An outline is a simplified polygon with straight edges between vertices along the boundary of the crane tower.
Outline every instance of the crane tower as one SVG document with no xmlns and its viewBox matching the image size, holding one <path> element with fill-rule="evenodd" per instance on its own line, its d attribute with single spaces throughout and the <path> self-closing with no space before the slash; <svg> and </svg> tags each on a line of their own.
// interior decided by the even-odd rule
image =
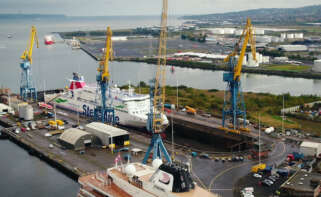
<svg viewBox="0 0 321 197">
<path fill-rule="evenodd" d="M 38 40 L 36 28 L 32 26 L 28 48 L 24 51 L 21 57 L 22 61 L 21 65 L 20 66 L 22 70 L 21 75 L 20 90 L 20 94 L 21 98 L 25 101 L 30 98 L 37 100 L 37 96 L 36 89 L 33 83 L 32 78 L 31 66 L 32 64 L 32 58 L 34 42 L 36 41 L 37 47 L 38 49 Z"/>
<path fill-rule="evenodd" d="M 160 36 L 159 41 L 158 56 L 156 76 L 154 80 L 151 81 L 152 83 L 150 90 L 150 111 L 148 115 L 147 130 L 152 133 L 152 139 L 142 163 L 146 163 L 153 149 L 153 160 L 157 158 L 161 159 L 163 153 L 167 161 L 171 163 L 171 159 L 164 145 L 160 134 L 164 131 L 164 120 L 166 117 L 164 111 L 165 93 L 166 55 L 167 31 L 167 20 L 168 0 L 163 0 L 161 23 Z"/>
<path fill-rule="evenodd" d="M 253 33 L 253 27 L 249 18 L 248 17 L 246 25 L 240 37 L 238 42 L 235 46 L 234 51 L 225 58 L 225 62 L 228 62 L 228 72 L 223 72 L 223 81 L 227 83 L 227 90 L 224 96 L 224 103 L 222 117 L 222 125 L 223 129 L 229 132 L 238 133 L 241 131 L 249 132 L 249 129 L 246 128 L 246 112 L 244 100 L 243 95 L 241 89 L 241 82 L 240 78 L 242 69 L 243 60 L 246 50 L 248 43 L 250 43 L 252 55 L 254 60 L 256 61 L 256 54 L 255 41 Z M 231 124 L 229 124 L 230 129 L 225 127 L 225 122 L 228 116 Z M 242 44 L 241 50 L 239 55 L 240 45 Z M 240 123 L 243 118 L 243 125 Z M 241 43 L 243 39 L 243 44 Z M 237 60 L 237 55 L 239 56 Z"/>
<path fill-rule="evenodd" d="M 98 72 L 98 76 L 97 74 L 96 79 L 98 87 L 97 92 L 97 96 L 100 97 L 100 101 L 101 101 L 100 105 L 96 106 L 94 110 L 94 118 L 97 120 L 101 119 L 101 122 L 105 122 L 112 123 L 112 125 L 115 121 L 115 114 L 114 109 L 111 105 L 107 106 L 106 101 L 107 103 L 107 90 L 109 90 L 109 82 L 110 78 L 109 67 L 109 60 L 112 60 L 112 40 L 111 42 L 112 32 L 110 28 L 111 27 L 107 27 L 106 36 L 106 44 L 105 53 L 101 61 L 97 70 Z"/>
</svg>

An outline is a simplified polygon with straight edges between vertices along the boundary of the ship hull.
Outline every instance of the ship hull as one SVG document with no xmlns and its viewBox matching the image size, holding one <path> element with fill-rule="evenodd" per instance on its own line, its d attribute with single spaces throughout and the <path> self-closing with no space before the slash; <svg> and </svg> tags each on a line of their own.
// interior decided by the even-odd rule
<svg viewBox="0 0 321 197">
<path fill-rule="evenodd" d="M 46 40 L 44 41 L 45 45 L 50 45 L 54 44 L 54 41 L 48 41 Z"/>
<path fill-rule="evenodd" d="M 87 103 L 83 103 L 75 101 L 72 101 L 71 99 L 67 101 L 69 102 L 63 103 L 56 103 L 56 107 L 60 108 L 77 113 L 78 113 L 83 116 L 89 117 L 93 117 L 94 115 L 94 110 L 95 106 L 93 104 Z M 115 114 L 116 124 L 119 124 L 125 126 L 140 128 L 145 128 L 146 126 L 146 120 L 142 119 L 142 118 L 131 115 L 126 112 L 120 110 L 116 108 L 115 109 Z"/>
</svg>

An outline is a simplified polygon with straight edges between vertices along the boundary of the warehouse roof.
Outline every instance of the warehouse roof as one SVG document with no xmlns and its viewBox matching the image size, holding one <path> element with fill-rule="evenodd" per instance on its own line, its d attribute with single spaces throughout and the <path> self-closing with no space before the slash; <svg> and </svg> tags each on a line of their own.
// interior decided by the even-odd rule
<svg viewBox="0 0 321 197">
<path fill-rule="evenodd" d="M 84 136 L 89 135 L 91 135 L 87 132 L 76 128 L 71 128 L 66 130 L 60 135 L 59 139 L 73 145 L 76 144 L 77 140 Z"/>
<path fill-rule="evenodd" d="M 279 45 L 278 48 L 285 51 L 304 51 L 308 50 L 307 46 L 303 45 Z"/>
<path fill-rule="evenodd" d="M 223 59 L 227 57 L 227 55 L 219 54 L 210 54 L 204 53 L 188 52 L 181 52 L 179 53 L 175 53 L 174 56 L 192 56 L 201 58 L 216 59 Z"/>
<path fill-rule="evenodd" d="M 321 144 L 321 143 L 307 141 L 303 141 L 300 146 L 301 147 L 307 147 L 318 148 Z"/>
<path fill-rule="evenodd" d="M 93 129 L 100 132 L 105 133 L 113 137 L 118 136 L 124 135 L 128 135 L 128 132 L 125 130 L 112 126 L 99 122 L 93 122 L 86 125 L 86 129 L 89 128 Z"/>
</svg>

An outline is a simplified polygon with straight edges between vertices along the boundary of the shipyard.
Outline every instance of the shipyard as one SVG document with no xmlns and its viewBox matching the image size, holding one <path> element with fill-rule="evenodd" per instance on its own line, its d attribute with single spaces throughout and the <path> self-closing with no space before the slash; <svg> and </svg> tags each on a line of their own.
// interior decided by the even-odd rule
<svg viewBox="0 0 321 197">
<path fill-rule="evenodd" d="M 125 11 L 119 12 L 119 3 L 108 4 L 86 5 L 64 4 L 64 13 L 55 11 L 56 3 L 42 2 L 53 9 L 47 13 L 48 6 L 43 12 L 36 6 L 37 14 L 27 6 L 25 11 L 13 11 L 10 3 L 5 0 L 4 8 L 0 8 L 0 23 L 5 29 L 0 35 L 1 72 L 0 77 L 0 143 L 2 196 L 66 196 L 85 197 L 206 196 L 210 197 L 321 196 L 321 25 L 321 5 L 313 5 L 314 1 L 292 7 L 291 2 L 286 3 L 279 8 L 267 8 L 259 3 L 252 8 L 246 7 L 228 9 L 218 6 L 215 11 L 206 10 L 212 3 L 202 2 L 203 7 L 187 1 L 178 7 L 172 1 L 162 0 L 152 6 L 146 2 L 140 5 L 124 0 L 129 7 L 120 6 Z M 271 5 L 278 7 L 277 3 L 272 0 Z M 142 6 L 134 12 L 135 6 Z"/>
</svg>

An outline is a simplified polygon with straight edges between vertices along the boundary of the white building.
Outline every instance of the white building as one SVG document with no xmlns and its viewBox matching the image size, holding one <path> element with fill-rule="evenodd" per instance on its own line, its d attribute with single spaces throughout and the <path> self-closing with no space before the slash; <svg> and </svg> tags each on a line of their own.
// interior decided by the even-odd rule
<svg viewBox="0 0 321 197">
<path fill-rule="evenodd" d="M 238 36 L 242 35 L 243 30 L 241 29 L 236 29 L 234 33 L 234 35 Z"/>
<path fill-rule="evenodd" d="M 210 28 L 212 29 L 207 29 L 213 34 L 221 34 L 219 35 L 224 34 L 224 29 L 222 28 Z"/>
<path fill-rule="evenodd" d="M 316 156 L 318 157 L 321 152 L 321 143 L 307 141 L 303 141 L 301 145 L 300 146 L 300 152 L 304 154 L 304 156 Z"/>
<path fill-rule="evenodd" d="M 277 47 L 281 50 L 289 52 L 300 51 L 306 51 L 308 50 L 307 46 L 303 45 L 280 45 Z"/>
<path fill-rule="evenodd" d="M 287 34 L 287 39 L 294 39 L 294 34 Z"/>
<path fill-rule="evenodd" d="M 288 61 L 288 57 L 284 57 L 286 56 L 282 57 L 276 57 L 275 56 L 274 61 L 280 62 L 284 62 Z"/>
<path fill-rule="evenodd" d="M 114 41 L 126 41 L 127 39 L 127 37 L 125 36 L 112 36 L 111 40 Z"/>
<path fill-rule="evenodd" d="M 257 52 L 256 54 L 256 60 L 254 60 L 254 58 L 252 54 L 253 53 L 248 53 L 248 61 L 247 66 L 250 67 L 258 67 L 259 65 L 259 60 L 258 62 L 259 56 Z"/>
<path fill-rule="evenodd" d="M 0 115 L 9 113 L 14 114 L 14 109 L 13 111 L 12 107 L 9 106 L 4 104 L 0 103 Z"/>
<path fill-rule="evenodd" d="M 265 31 L 264 29 L 255 29 L 254 32 L 255 35 L 264 35 Z"/>
<path fill-rule="evenodd" d="M 271 36 L 256 36 L 255 41 L 256 39 L 256 42 L 266 43 L 270 43 L 272 39 Z"/>
<path fill-rule="evenodd" d="M 312 68 L 313 71 L 317 72 L 321 72 L 321 59 L 317 60 L 314 60 L 314 64 Z"/>
<path fill-rule="evenodd" d="M 89 133 L 90 133 L 98 137 L 101 141 L 103 145 L 107 145 L 114 144 L 117 146 L 129 145 L 129 133 L 125 130 L 115 127 L 99 122 L 93 122 L 91 123 L 90 123 L 85 126 L 85 130 Z"/>
<path fill-rule="evenodd" d="M 187 56 L 192 57 L 196 57 L 210 59 L 224 59 L 228 56 L 227 55 L 217 54 L 210 54 L 204 53 L 188 52 L 183 52 L 181 53 L 175 53 L 174 56 L 176 57 Z"/>
<path fill-rule="evenodd" d="M 303 39 L 303 33 L 295 33 L 294 36 L 295 39 Z"/>
<path fill-rule="evenodd" d="M 234 34 L 235 30 L 234 28 L 224 28 L 224 34 Z"/>
</svg>

